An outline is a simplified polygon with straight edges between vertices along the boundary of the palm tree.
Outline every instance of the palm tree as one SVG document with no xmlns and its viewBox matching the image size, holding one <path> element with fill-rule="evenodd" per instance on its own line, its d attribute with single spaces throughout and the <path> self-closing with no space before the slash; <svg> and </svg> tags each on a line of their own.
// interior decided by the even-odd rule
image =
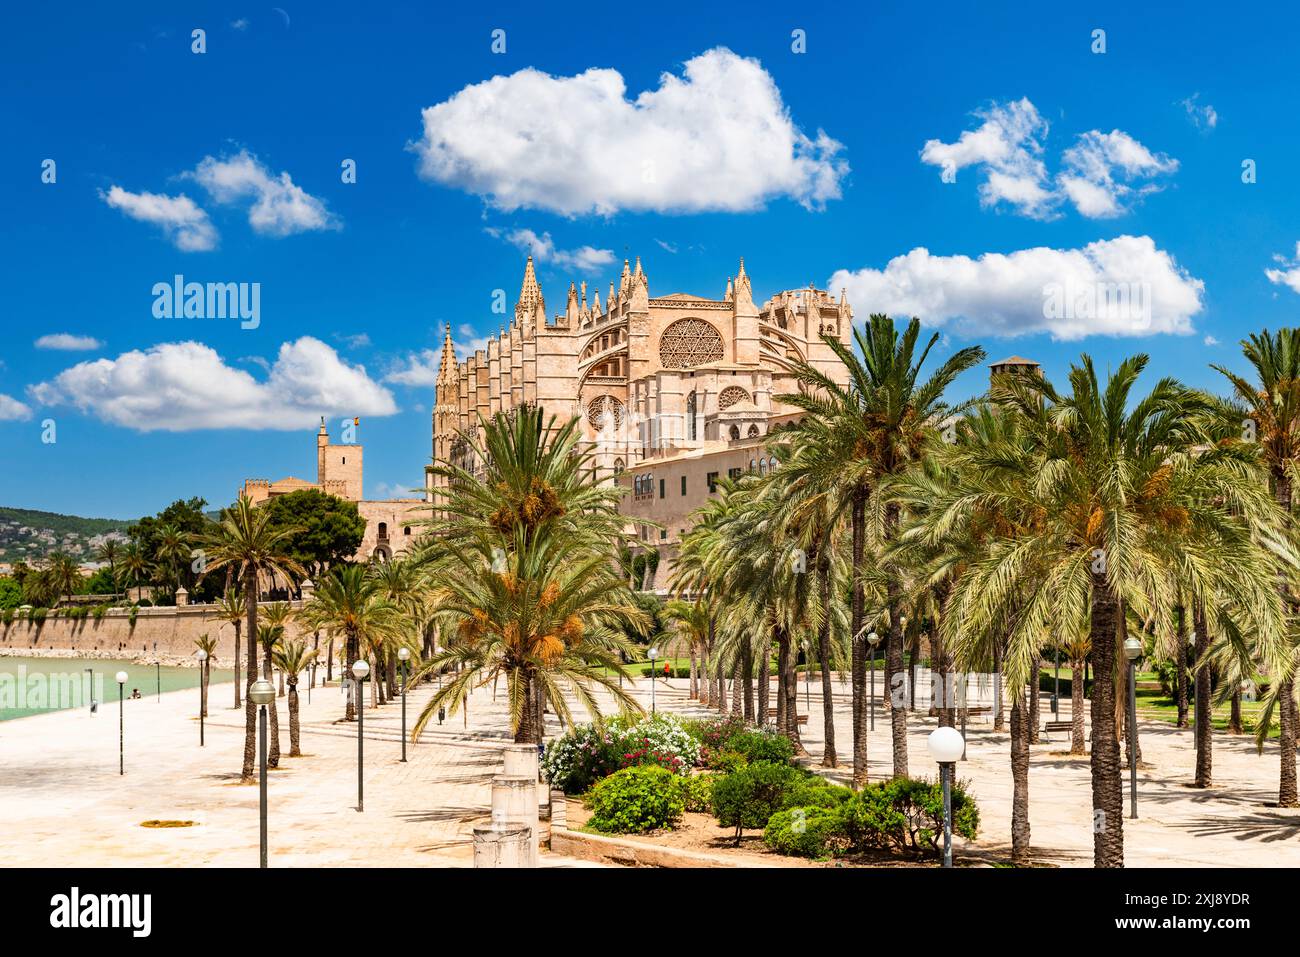
<svg viewBox="0 0 1300 957">
<path fill-rule="evenodd" d="M 305 641 L 298 639 L 278 642 L 274 654 L 274 660 L 276 665 L 287 678 L 290 745 L 289 757 L 301 757 L 300 744 L 298 678 L 300 673 L 308 668 L 316 656 L 317 652 L 306 647 Z"/>
<path fill-rule="evenodd" d="M 201 670 L 201 716 L 205 718 L 208 714 L 207 704 L 211 665 L 215 659 L 215 653 L 218 643 L 216 638 L 211 637 L 207 632 L 195 639 L 194 643 L 197 649 L 205 652 L 205 657 L 200 666 Z"/>
<path fill-rule="evenodd" d="M 1222 366 L 1211 365 L 1232 384 L 1237 407 L 1233 417 L 1242 424 L 1242 437 L 1248 441 L 1257 442 L 1273 493 L 1290 526 L 1294 523 L 1294 487 L 1300 464 L 1300 329 L 1284 328 L 1273 333 L 1266 329 L 1241 341 L 1242 353 L 1255 371 L 1256 381 L 1252 382 Z M 1297 786 L 1296 748 L 1300 719 L 1296 706 L 1293 670 L 1288 668 L 1278 688 L 1280 769 L 1278 805 L 1284 807 L 1300 806 L 1300 791 Z M 1292 601 L 1287 609 L 1291 615 L 1296 616 L 1297 605 Z"/>
<path fill-rule="evenodd" d="M 233 583 L 228 583 L 227 589 L 216 603 L 215 615 L 220 621 L 232 624 L 235 632 L 233 661 L 237 672 L 240 660 L 241 628 L 247 613 L 246 603 L 241 593 L 234 587 Z M 240 683 L 236 674 L 234 682 L 234 707 L 239 709 L 241 701 Z"/>
<path fill-rule="evenodd" d="M 121 544 L 116 537 L 110 537 L 101 543 L 96 552 L 96 559 L 108 565 L 110 578 L 114 583 L 114 587 L 117 588 L 117 561 L 121 552 Z"/>
<path fill-rule="evenodd" d="M 156 557 L 160 567 L 165 568 L 171 573 L 167 583 L 174 596 L 182 585 L 183 568 L 190 554 L 190 547 L 188 537 L 182 530 L 171 524 L 164 524 L 158 528 L 158 539 L 155 551 Z"/>
<path fill-rule="evenodd" d="M 363 565 L 335 565 L 319 580 L 314 596 L 299 610 L 298 619 L 305 628 L 343 635 L 343 680 L 350 681 L 352 664 L 361 656 L 362 645 L 387 636 L 396 635 L 400 624 L 398 609 L 383 596 L 381 582 L 369 574 Z M 349 696 L 346 703 L 344 720 L 353 721 L 356 717 L 355 709 L 360 703 L 360 688 L 356 694 Z"/>
<path fill-rule="evenodd" d="M 146 578 L 150 568 L 149 562 L 138 542 L 132 541 L 126 545 L 122 552 L 120 560 L 122 571 L 125 575 L 130 587 L 138 588 L 142 579 Z"/>
<path fill-rule="evenodd" d="M 691 662 L 691 676 L 689 698 L 698 699 L 699 693 L 696 664 L 700 649 L 706 646 L 709 627 L 709 617 L 707 609 L 701 600 L 689 601 L 681 599 L 673 599 L 664 604 L 663 615 L 666 620 L 676 624 L 679 633 L 687 643 Z"/>
<path fill-rule="evenodd" d="M 981 634 L 1010 628 L 1004 665 L 1015 687 L 1036 669 L 1042 634 L 1058 628 L 1088 630 L 1094 679 L 1091 718 L 1095 867 L 1123 866 L 1121 770 L 1115 698 L 1121 607 L 1168 629 L 1178 597 L 1170 583 L 1182 575 L 1196 592 L 1225 594 L 1246 615 L 1263 648 L 1276 649 L 1282 641 L 1282 607 L 1272 583 L 1273 557 L 1260 541 L 1278 528 L 1277 508 L 1260 481 L 1251 449 L 1226 439 L 1211 402 L 1170 379 L 1159 381 L 1148 396 L 1131 402 L 1133 388 L 1148 359 L 1143 355 L 1124 360 L 1103 389 L 1086 355 L 1070 372 L 1071 393 L 1060 393 L 1045 379 L 1035 376 L 1006 377 L 991 394 L 1003 414 L 1017 415 L 1035 453 L 1031 468 L 1016 455 L 982 461 L 972 492 L 950 507 L 968 515 L 984 510 L 1002 517 L 984 547 L 984 556 L 956 583 L 950 620 L 959 621 L 959 634 Z"/>
<path fill-rule="evenodd" d="M 836 484 L 837 495 L 848 504 L 851 532 L 853 596 L 852 625 L 855 714 L 854 783 L 858 786 L 866 781 L 865 670 L 865 597 L 862 581 L 867 530 L 866 507 L 874 485 L 900 474 L 922 458 L 938 437 L 937 424 L 954 411 L 942 399 L 958 375 L 984 360 L 984 351 L 974 346 L 955 352 L 923 383 L 920 372 L 939 337 L 935 332 L 917 355 L 921 321 L 913 317 L 900 336 L 892 317 L 875 313 L 864 328 L 854 328 L 855 343 L 861 356 L 829 334 L 822 338 L 847 368 L 849 383 L 847 390 L 809 362 L 796 362 L 794 370 L 801 392 L 776 397 L 809 413 L 792 432 L 807 444 L 823 475 Z M 902 585 L 897 568 L 886 567 L 888 620 L 885 687 L 903 667 Z M 907 776 L 907 714 L 902 706 L 890 710 L 894 776 Z M 897 535 L 900 512 L 897 503 L 880 502 L 882 545 L 887 547 Z"/>
<path fill-rule="evenodd" d="M 299 530 L 293 527 L 274 527 L 270 521 L 270 510 L 256 508 L 247 497 L 242 494 L 236 503 L 223 511 L 221 520 L 201 538 L 207 561 L 206 574 L 229 567 L 241 582 L 241 591 L 247 610 L 248 657 L 246 678 L 249 686 L 257 679 L 257 652 L 259 576 L 281 576 L 287 579 L 304 573 L 301 566 L 285 554 L 286 540 Z M 256 732 L 256 708 L 246 695 L 246 728 L 242 778 L 247 784 L 253 781 Z"/>
<path fill-rule="evenodd" d="M 449 483 L 432 510 L 430 542 L 417 559 L 438 585 L 433 606 L 455 628 L 456 640 L 427 660 L 417 675 L 455 663 L 461 670 L 431 698 L 415 725 L 415 736 L 444 704 L 454 713 L 472 688 L 505 678 L 512 729 L 517 743 L 543 741 L 543 714 L 548 705 L 566 724 L 572 722 L 566 689 L 594 715 L 602 713 L 592 688 L 604 687 L 623 710 L 640 710 L 616 680 L 624 672 L 618 655 L 633 650 L 625 630 L 644 632 L 649 620 L 636 603 L 615 561 L 620 546 L 633 542 L 616 507 L 623 489 L 594 481 L 590 452 L 583 448 L 578 418 L 559 426 L 536 407 L 527 406 L 481 420 L 475 434 L 460 437 L 483 468 L 475 473 L 452 463 L 437 463 L 433 469 Z"/>
</svg>

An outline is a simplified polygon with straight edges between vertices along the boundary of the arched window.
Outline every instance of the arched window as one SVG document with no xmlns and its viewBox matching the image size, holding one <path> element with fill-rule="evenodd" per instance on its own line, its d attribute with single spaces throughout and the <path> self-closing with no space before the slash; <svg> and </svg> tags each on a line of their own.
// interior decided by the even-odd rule
<svg viewBox="0 0 1300 957">
<path fill-rule="evenodd" d="M 758 471 L 760 476 L 766 475 L 767 471 L 767 460 L 764 458 L 760 458 L 758 464 Z"/>
<path fill-rule="evenodd" d="M 688 436 L 689 440 L 694 441 L 697 439 L 697 392 L 691 391 L 688 395 L 686 403 L 686 409 Z"/>
<path fill-rule="evenodd" d="M 774 471 L 777 467 L 777 461 L 774 456 L 769 459 L 769 470 Z"/>
<path fill-rule="evenodd" d="M 616 458 L 614 462 L 613 468 L 615 476 L 622 474 L 625 469 L 625 462 L 620 458 Z"/>
<path fill-rule="evenodd" d="M 411 527 L 407 526 L 403 528 L 403 533 L 406 537 L 411 535 Z"/>
<path fill-rule="evenodd" d="M 728 386 L 721 391 L 718 400 L 718 406 L 720 410 L 725 410 L 739 402 L 744 401 L 748 401 L 750 397 L 746 390 L 737 386 Z"/>
<path fill-rule="evenodd" d="M 747 437 L 754 438 L 759 436 L 759 431 L 757 425 L 751 424 L 749 428 L 747 433 Z"/>
<path fill-rule="evenodd" d="M 753 473 L 756 469 L 756 460 L 752 458 L 749 462 L 749 471 Z"/>
<path fill-rule="evenodd" d="M 388 537 L 387 526 L 387 522 L 380 522 L 378 525 L 378 539 L 385 539 Z"/>
<path fill-rule="evenodd" d="M 739 427 L 735 425 L 731 425 L 729 432 L 729 436 L 732 441 L 739 440 L 741 436 Z"/>
</svg>

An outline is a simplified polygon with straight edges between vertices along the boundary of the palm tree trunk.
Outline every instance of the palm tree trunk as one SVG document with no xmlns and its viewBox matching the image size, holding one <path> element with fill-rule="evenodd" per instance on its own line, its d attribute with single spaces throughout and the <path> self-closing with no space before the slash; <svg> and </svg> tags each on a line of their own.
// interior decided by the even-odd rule
<svg viewBox="0 0 1300 957">
<path fill-rule="evenodd" d="M 1002 669 L 1003 649 L 1000 642 L 995 642 L 993 649 L 993 689 L 994 693 L 993 714 L 993 730 L 1001 732 L 1005 728 L 1002 677 Z"/>
<path fill-rule="evenodd" d="M 356 710 L 360 705 L 360 685 L 351 678 L 352 667 L 358 656 L 359 650 L 359 640 L 356 634 L 349 630 L 346 636 L 344 652 L 345 661 L 341 676 L 341 680 L 345 682 L 351 681 L 352 693 L 347 696 L 345 711 L 345 721 L 356 721 Z"/>
<path fill-rule="evenodd" d="M 756 672 L 758 681 L 757 720 L 760 726 L 766 725 L 768 721 L 770 694 L 769 670 L 770 666 L 770 652 L 768 644 L 765 639 L 759 646 Z"/>
<path fill-rule="evenodd" d="M 333 657 L 333 653 L 334 639 L 332 634 L 328 640 L 326 662 L 327 668 L 326 683 L 332 681 Z"/>
<path fill-rule="evenodd" d="M 301 757 L 300 745 L 299 696 L 297 689 L 297 676 L 289 678 L 288 702 L 290 741 L 290 757 Z"/>
<path fill-rule="evenodd" d="M 208 662 L 206 659 L 200 664 L 201 674 L 201 716 L 206 718 L 208 714 L 208 691 L 209 673 Z"/>
<path fill-rule="evenodd" d="M 691 640 L 689 644 L 690 662 L 690 673 L 688 698 L 691 700 L 698 700 L 699 692 L 698 655 L 698 644 L 695 640 Z"/>
<path fill-rule="evenodd" d="M 1084 705 L 1085 683 L 1085 663 L 1081 660 L 1071 661 L 1071 754 L 1086 754 L 1085 735 Z"/>
<path fill-rule="evenodd" d="M 1300 806 L 1300 798 L 1297 793 L 1296 746 L 1298 716 L 1295 700 L 1294 678 L 1281 684 L 1279 691 L 1281 710 L 1279 717 L 1280 730 L 1279 743 L 1281 754 L 1280 769 L 1279 798 L 1278 803 L 1280 807 L 1293 807 Z"/>
<path fill-rule="evenodd" d="M 754 682 L 754 672 L 753 649 L 747 642 L 741 647 L 743 691 L 743 717 L 746 722 L 753 722 L 755 717 Z"/>
<path fill-rule="evenodd" d="M 249 639 L 246 673 L 246 691 L 257 679 L 257 590 L 256 571 L 250 568 L 245 574 L 243 591 L 245 596 Z M 256 706 L 245 693 L 245 742 L 241 778 L 246 783 L 251 783 L 254 779 L 254 765 L 256 749 L 257 719 Z"/>
<path fill-rule="evenodd" d="M 1239 687 L 1232 695 L 1230 707 L 1229 734 L 1239 735 L 1243 734 L 1242 719 L 1242 696 Z"/>
<path fill-rule="evenodd" d="M 777 679 L 776 729 L 789 737 L 789 720 L 787 712 L 788 697 L 786 693 L 790 652 L 790 645 L 788 633 L 783 629 L 779 627 L 774 629 L 778 652 Z"/>
<path fill-rule="evenodd" d="M 1180 604 L 1176 610 L 1176 652 L 1174 689 L 1177 712 L 1176 727 L 1185 729 L 1188 725 L 1188 687 L 1187 664 L 1187 644 L 1185 610 Z"/>
<path fill-rule="evenodd" d="M 917 643 L 910 651 L 907 658 L 908 692 L 909 710 L 914 712 L 916 709 L 916 683 L 917 661 L 919 654 L 919 637 Z"/>
<path fill-rule="evenodd" d="M 704 647 L 700 662 L 700 673 L 699 700 L 702 706 L 709 707 L 711 703 L 711 678 L 710 661 L 712 653 L 712 640 L 710 635 L 710 640 Z"/>
<path fill-rule="evenodd" d="M 523 688 L 522 692 L 523 704 L 519 721 L 515 729 L 514 744 L 537 744 L 536 721 L 536 709 L 534 699 L 533 681 L 530 673 L 521 670 L 517 680 L 523 683 Z"/>
<path fill-rule="evenodd" d="M 868 783 L 868 708 L 866 700 L 867 682 L 865 619 L 865 598 L 862 580 L 865 539 L 865 511 L 866 495 L 863 490 L 854 491 L 851 506 L 851 565 L 852 583 L 851 606 L 851 714 L 853 733 L 853 789 L 860 789 Z"/>
<path fill-rule="evenodd" d="M 234 668 L 235 674 L 232 682 L 234 689 L 234 708 L 237 709 L 241 706 L 241 684 L 238 678 L 238 672 L 241 659 L 240 651 L 241 649 L 241 622 L 237 620 L 233 623 L 235 628 L 234 659 L 235 666 Z"/>
<path fill-rule="evenodd" d="M 903 636 L 898 620 L 901 604 L 900 590 L 895 578 L 891 576 L 886 587 L 890 618 L 886 665 L 885 685 L 894 701 L 895 705 L 890 712 L 893 765 L 893 778 L 898 779 L 908 777 L 907 724 L 907 710 L 905 697 L 895 693 L 895 683 L 904 675 L 903 648 Z"/>
<path fill-rule="evenodd" d="M 1196 754 L 1194 787 L 1207 788 L 1212 785 L 1212 748 L 1211 677 L 1208 665 L 1208 654 L 1210 638 L 1202 604 L 1198 599 L 1195 605 L 1193 616 L 1196 633 L 1195 654 L 1195 679 L 1196 697 L 1194 711 Z M 1094 695 L 1101 678 L 1099 671 L 1094 686 Z"/>
<path fill-rule="evenodd" d="M 273 699 L 268 706 L 269 714 L 269 722 L 268 767 L 277 768 L 280 756 L 280 748 L 278 718 L 278 702 Z M 272 678 L 272 652 L 271 645 L 263 643 L 264 650 L 263 671 L 263 677 L 269 682 Z"/>
<path fill-rule="evenodd" d="M 1032 668 L 1031 678 L 1028 690 L 1029 695 L 1027 738 L 1030 744 L 1038 744 L 1041 724 L 1039 677 L 1039 659 L 1035 652 Z"/>
<path fill-rule="evenodd" d="M 831 569 L 829 557 L 822 555 L 818 564 L 819 584 L 822 612 L 822 617 L 818 631 L 818 651 L 821 673 L 824 734 L 823 767 L 830 768 L 838 767 L 835 739 L 830 637 L 831 625 Z"/>
<path fill-rule="evenodd" d="M 1027 716 L 1022 695 L 1016 695 L 1013 699 L 1011 715 L 1011 760 L 1013 784 L 1012 835 L 1012 863 L 1021 866 L 1028 864 L 1030 856 L 1030 826 L 1028 809 L 1029 793 L 1029 766 L 1030 750 L 1027 732 Z"/>
<path fill-rule="evenodd" d="M 1091 764 L 1094 851 L 1094 867 L 1123 868 L 1123 819 L 1121 765 L 1119 748 L 1115 733 L 1114 700 L 1115 696 L 1114 667 L 1116 658 L 1118 627 L 1118 599 L 1104 573 L 1093 571 L 1092 576 L 1092 595 L 1090 621 L 1091 657 L 1094 676 L 1091 716 L 1092 755 Z"/>
<path fill-rule="evenodd" d="M 742 657 L 738 654 L 733 665 L 732 674 L 731 701 L 731 714 L 736 715 L 742 714 L 743 702 L 743 690 L 742 686 L 743 666 Z"/>
</svg>

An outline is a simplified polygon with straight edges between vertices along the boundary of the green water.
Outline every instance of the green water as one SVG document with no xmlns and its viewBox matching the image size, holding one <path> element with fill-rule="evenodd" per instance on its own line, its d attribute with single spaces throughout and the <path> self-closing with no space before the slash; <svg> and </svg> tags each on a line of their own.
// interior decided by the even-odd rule
<svg viewBox="0 0 1300 957">
<path fill-rule="evenodd" d="M 145 699 L 157 696 L 160 679 L 162 692 L 198 688 L 200 673 L 199 668 L 156 667 L 109 659 L 0 657 L 0 721 L 74 707 L 89 707 L 92 696 L 102 703 L 116 703 L 119 693 L 115 675 L 120 671 L 128 673 L 123 692 L 128 698 L 136 688 Z M 210 696 L 215 685 L 232 680 L 232 670 L 212 668 L 210 672 Z"/>
</svg>

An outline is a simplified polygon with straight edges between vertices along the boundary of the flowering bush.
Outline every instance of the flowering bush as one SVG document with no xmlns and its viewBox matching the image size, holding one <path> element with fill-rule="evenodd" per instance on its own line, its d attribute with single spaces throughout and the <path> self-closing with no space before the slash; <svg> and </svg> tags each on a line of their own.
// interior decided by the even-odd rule
<svg viewBox="0 0 1300 957">
<path fill-rule="evenodd" d="M 681 779 L 658 766 L 628 767 L 600 781 L 589 791 L 585 800 L 593 812 L 587 824 L 594 831 L 618 833 L 639 833 L 673 827 L 680 821 L 686 805 Z"/>
<path fill-rule="evenodd" d="M 686 775 L 699 759 L 700 745 L 687 731 L 680 720 L 670 715 L 656 715 L 635 721 L 618 718 L 612 719 L 602 728 L 592 725 L 580 726 L 547 746 L 542 761 L 543 770 L 553 786 L 572 794 L 583 793 L 599 780 L 621 769 L 646 765 L 656 765 L 678 775 Z"/>
</svg>

